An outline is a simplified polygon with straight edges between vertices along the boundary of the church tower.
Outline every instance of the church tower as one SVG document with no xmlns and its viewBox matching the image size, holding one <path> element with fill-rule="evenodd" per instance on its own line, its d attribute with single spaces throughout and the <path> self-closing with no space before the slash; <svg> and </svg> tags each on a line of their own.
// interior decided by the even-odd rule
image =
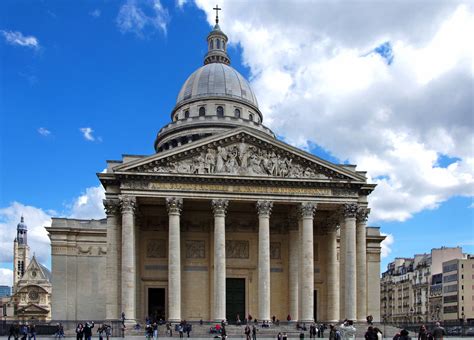
<svg viewBox="0 0 474 340">
<path fill-rule="evenodd" d="M 13 292 L 15 292 L 18 281 L 21 279 L 25 271 L 29 264 L 29 247 L 27 241 L 27 226 L 24 222 L 24 218 L 22 215 L 20 223 L 17 226 L 17 236 L 14 241 L 14 258 L 13 287 Z"/>
</svg>

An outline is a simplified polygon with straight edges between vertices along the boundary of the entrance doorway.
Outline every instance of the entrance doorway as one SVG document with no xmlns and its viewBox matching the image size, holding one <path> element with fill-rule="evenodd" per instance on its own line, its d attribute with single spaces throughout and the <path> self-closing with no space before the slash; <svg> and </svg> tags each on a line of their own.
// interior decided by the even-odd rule
<svg viewBox="0 0 474 340">
<path fill-rule="evenodd" d="M 160 320 L 161 318 L 166 321 L 165 304 L 165 288 L 148 288 L 148 316 L 153 320 Z"/>
<path fill-rule="evenodd" d="M 244 320 L 245 316 L 245 278 L 226 278 L 226 317 L 229 323 L 235 323 L 237 319 L 237 315 L 239 314 L 240 320 Z"/>
<path fill-rule="evenodd" d="M 313 312 L 314 310 L 313 314 L 315 315 L 313 315 L 315 323 L 318 320 L 317 315 L 317 290 L 314 290 L 313 307 Z"/>
</svg>

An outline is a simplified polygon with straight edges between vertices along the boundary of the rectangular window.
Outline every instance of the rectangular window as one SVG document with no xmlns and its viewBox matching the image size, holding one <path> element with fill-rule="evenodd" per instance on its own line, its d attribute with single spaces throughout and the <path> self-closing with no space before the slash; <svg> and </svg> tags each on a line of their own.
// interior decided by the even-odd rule
<svg viewBox="0 0 474 340">
<path fill-rule="evenodd" d="M 458 280 L 458 274 L 450 274 L 452 275 L 448 275 L 443 277 L 443 281 L 444 283 L 456 281 Z"/>
<path fill-rule="evenodd" d="M 448 306 L 444 307 L 443 312 L 446 313 L 456 313 L 458 310 L 458 306 L 456 305 L 452 306 Z"/>
<path fill-rule="evenodd" d="M 443 273 L 454 271 L 458 269 L 458 263 L 452 263 L 454 264 L 450 264 L 443 266 Z"/>
<path fill-rule="evenodd" d="M 450 286 L 446 286 L 443 288 L 443 292 L 445 293 L 456 292 L 457 290 L 457 285 L 448 285 Z"/>
<path fill-rule="evenodd" d="M 451 295 L 449 296 L 445 296 L 443 297 L 443 301 L 444 303 L 448 303 L 457 302 L 458 300 L 458 295 Z"/>
</svg>

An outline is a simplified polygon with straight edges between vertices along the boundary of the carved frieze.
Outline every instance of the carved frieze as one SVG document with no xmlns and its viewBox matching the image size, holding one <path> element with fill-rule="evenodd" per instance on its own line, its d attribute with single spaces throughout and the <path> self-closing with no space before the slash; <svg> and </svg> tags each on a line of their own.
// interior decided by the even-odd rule
<svg viewBox="0 0 474 340">
<path fill-rule="evenodd" d="M 273 259 L 281 259 L 281 243 L 279 242 L 270 242 L 270 258 Z"/>
<path fill-rule="evenodd" d="M 226 240 L 225 244 L 226 250 L 226 258 L 235 259 L 248 259 L 249 257 L 249 241 L 245 240 Z"/>
<path fill-rule="evenodd" d="M 266 143 L 261 143 L 257 146 L 242 139 L 240 142 L 236 142 L 226 145 L 214 143 L 202 148 L 198 151 L 191 151 L 182 155 L 178 155 L 173 159 L 164 159 L 152 165 L 146 165 L 139 167 L 134 171 L 142 172 L 198 174 L 216 174 L 250 176 L 265 176 L 290 178 L 326 179 L 332 177 L 346 177 L 322 166 L 310 162 L 303 158 Z"/>
<path fill-rule="evenodd" d="M 146 256 L 149 258 L 165 258 L 167 257 L 167 253 L 166 240 L 164 239 L 151 239 L 147 241 L 146 252 Z"/>
<path fill-rule="evenodd" d="M 203 240 L 188 240 L 185 242 L 186 254 L 186 258 L 189 259 L 202 259 L 206 258 L 205 251 L 205 241 Z"/>
</svg>

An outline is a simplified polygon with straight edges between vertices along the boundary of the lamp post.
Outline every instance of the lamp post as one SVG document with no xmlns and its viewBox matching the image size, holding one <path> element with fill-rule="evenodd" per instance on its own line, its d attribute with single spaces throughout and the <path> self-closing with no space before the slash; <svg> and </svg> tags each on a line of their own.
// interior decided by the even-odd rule
<svg viewBox="0 0 474 340">
<path fill-rule="evenodd" d="M 436 307 L 436 321 L 440 322 L 438 321 L 440 321 L 440 316 L 439 318 L 440 312 L 440 307 L 438 304 Z"/>
<path fill-rule="evenodd" d="M 461 316 L 461 336 L 464 337 L 465 332 L 464 332 L 465 316 L 464 311 L 462 311 Z"/>
</svg>

